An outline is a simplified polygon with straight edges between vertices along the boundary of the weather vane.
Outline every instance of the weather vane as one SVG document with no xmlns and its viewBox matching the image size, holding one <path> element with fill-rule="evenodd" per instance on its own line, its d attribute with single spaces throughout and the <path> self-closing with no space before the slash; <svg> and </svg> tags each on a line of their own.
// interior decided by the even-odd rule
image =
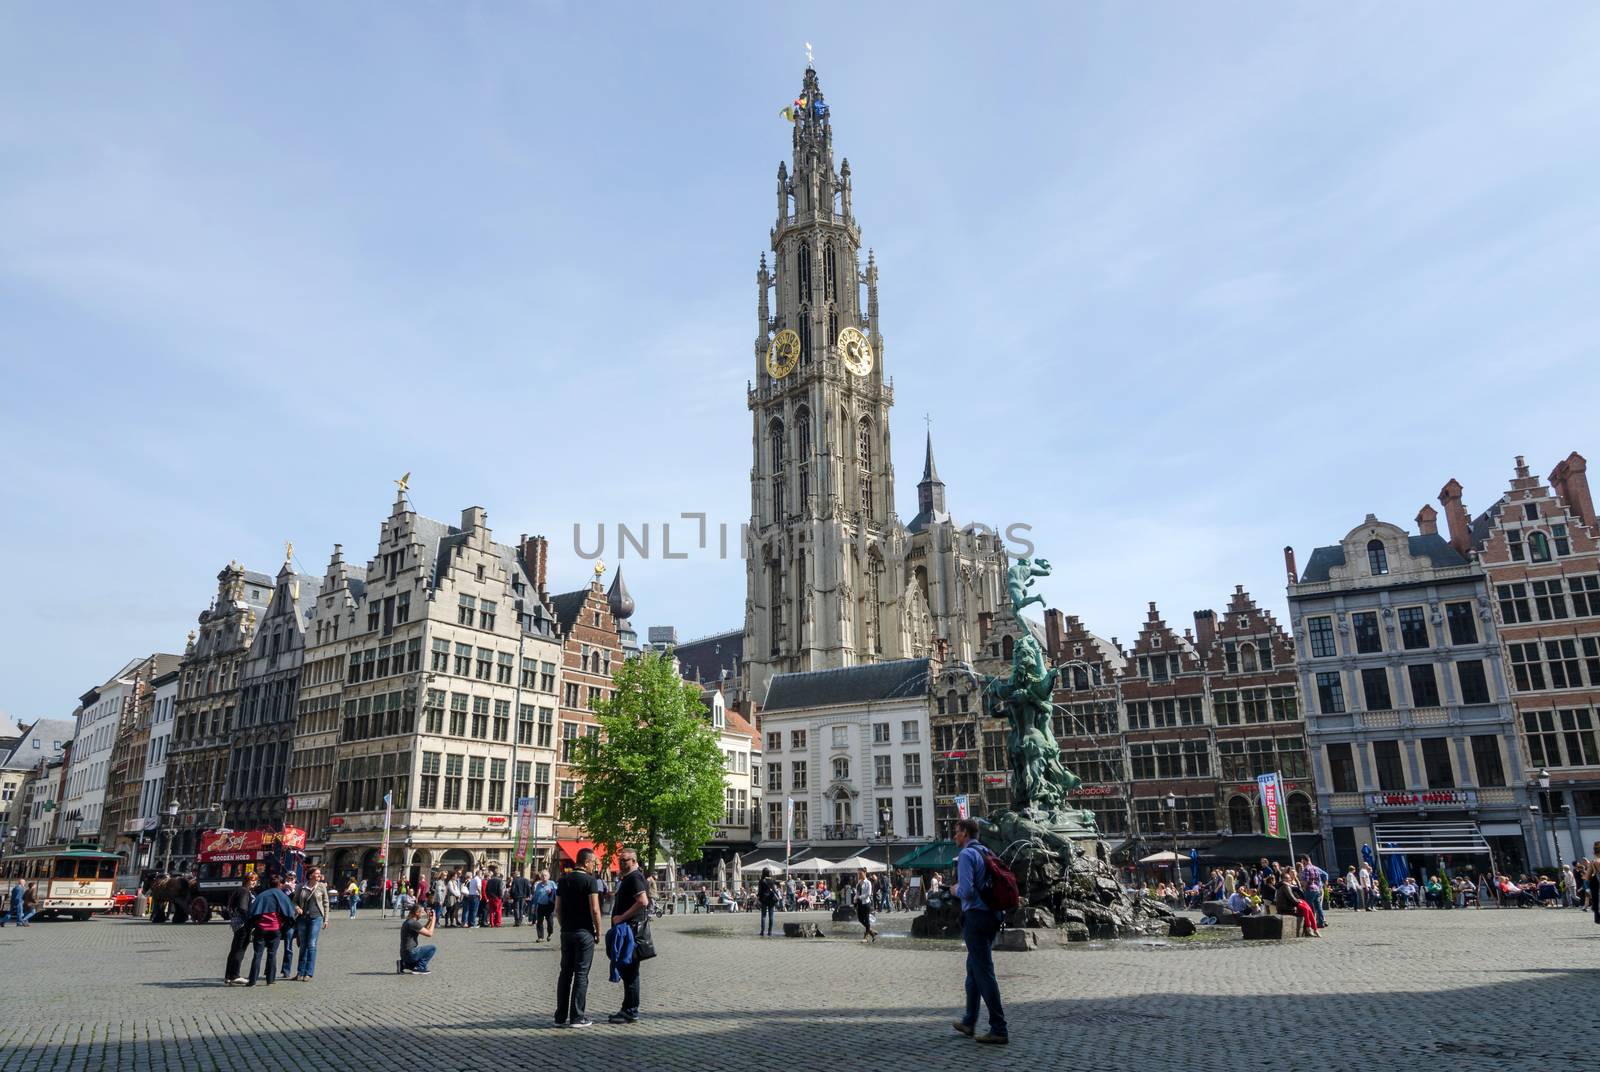
<svg viewBox="0 0 1600 1072">
<path fill-rule="evenodd" d="M 408 488 L 410 473 L 408 470 L 402 477 L 395 481 L 395 482 L 400 493 L 404 493 Z"/>
<path fill-rule="evenodd" d="M 292 540 L 285 540 L 285 563 L 292 561 L 293 553 L 294 546 Z"/>
<path fill-rule="evenodd" d="M 606 564 L 602 561 L 597 561 L 594 567 L 594 574 L 597 580 L 603 576 L 607 569 Z"/>
</svg>

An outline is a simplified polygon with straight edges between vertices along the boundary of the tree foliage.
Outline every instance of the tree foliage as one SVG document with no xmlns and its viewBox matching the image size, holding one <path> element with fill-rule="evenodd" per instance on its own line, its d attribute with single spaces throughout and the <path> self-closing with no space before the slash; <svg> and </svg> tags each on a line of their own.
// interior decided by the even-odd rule
<svg viewBox="0 0 1600 1072">
<path fill-rule="evenodd" d="M 679 860 L 696 860 L 724 812 L 724 757 L 717 732 L 710 726 L 698 687 L 677 677 L 669 655 L 651 652 L 626 661 L 613 675 L 613 695 L 592 703 L 601 731 L 598 737 L 579 738 L 573 769 L 582 781 L 569 806 L 568 820 L 580 824 L 598 845 L 635 845 L 653 870 L 658 850 L 669 849 Z"/>
</svg>

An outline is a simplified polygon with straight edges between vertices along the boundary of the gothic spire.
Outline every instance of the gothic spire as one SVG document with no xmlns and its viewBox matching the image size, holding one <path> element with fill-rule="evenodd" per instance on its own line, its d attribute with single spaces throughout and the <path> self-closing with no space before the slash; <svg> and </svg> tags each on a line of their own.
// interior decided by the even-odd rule
<svg viewBox="0 0 1600 1072">
<path fill-rule="evenodd" d="M 908 528 L 912 532 L 921 531 L 931 521 L 942 520 L 948 517 L 945 498 L 945 486 L 938 476 L 934 459 L 930 426 L 927 436 L 924 473 L 918 485 L 918 514 Z"/>
<path fill-rule="evenodd" d="M 924 472 L 922 478 L 922 483 L 929 483 L 940 482 L 937 474 L 933 451 L 930 426 L 927 432 L 926 450 Z"/>
</svg>

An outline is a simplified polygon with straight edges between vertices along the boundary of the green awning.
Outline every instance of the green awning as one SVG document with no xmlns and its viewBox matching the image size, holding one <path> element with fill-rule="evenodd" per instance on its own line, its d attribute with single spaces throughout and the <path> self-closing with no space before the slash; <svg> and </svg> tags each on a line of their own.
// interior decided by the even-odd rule
<svg viewBox="0 0 1600 1072">
<path fill-rule="evenodd" d="M 920 846 L 896 861 L 895 867 L 905 869 L 944 869 L 950 867 L 955 860 L 959 850 L 954 840 L 940 840 Z"/>
</svg>

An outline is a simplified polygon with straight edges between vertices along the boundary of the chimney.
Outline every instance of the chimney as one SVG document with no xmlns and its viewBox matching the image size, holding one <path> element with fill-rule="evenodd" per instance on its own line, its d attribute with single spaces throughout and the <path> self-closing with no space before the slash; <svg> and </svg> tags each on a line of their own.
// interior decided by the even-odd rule
<svg viewBox="0 0 1600 1072">
<path fill-rule="evenodd" d="M 1298 583 L 1296 560 L 1295 553 L 1292 546 L 1286 546 L 1283 551 L 1288 583 L 1293 584 Z"/>
<path fill-rule="evenodd" d="M 547 596 L 546 577 L 547 573 L 548 545 L 544 536 L 529 536 L 524 534 L 520 537 L 518 550 L 524 568 L 541 599 Z"/>
<path fill-rule="evenodd" d="M 1580 519 L 1593 530 L 1596 526 L 1596 512 L 1586 476 L 1586 459 L 1574 451 L 1568 458 L 1558 464 L 1550 475 L 1550 481 L 1559 498 L 1570 514 Z"/>
<path fill-rule="evenodd" d="M 487 529 L 486 512 L 482 507 L 475 506 L 466 508 L 462 511 L 460 529 L 470 537 L 477 535 L 481 532 L 487 538 Z"/>
<path fill-rule="evenodd" d="M 1059 657 L 1062 650 L 1063 639 L 1064 635 L 1063 612 L 1055 608 L 1046 609 L 1045 616 L 1046 650 L 1054 657 Z"/>
<path fill-rule="evenodd" d="M 1437 511 L 1429 504 L 1424 504 L 1419 511 L 1415 519 L 1420 535 L 1437 535 Z"/>
<path fill-rule="evenodd" d="M 1463 556 L 1469 555 L 1471 549 L 1470 522 L 1468 513 L 1462 501 L 1462 487 L 1456 479 L 1452 478 L 1439 492 L 1439 502 L 1443 507 L 1450 535 L 1449 542 Z"/>
<path fill-rule="evenodd" d="M 1209 650 L 1215 641 L 1216 616 L 1214 610 L 1207 609 L 1194 612 L 1194 632 L 1196 639 L 1196 647 L 1203 651 Z"/>
</svg>

